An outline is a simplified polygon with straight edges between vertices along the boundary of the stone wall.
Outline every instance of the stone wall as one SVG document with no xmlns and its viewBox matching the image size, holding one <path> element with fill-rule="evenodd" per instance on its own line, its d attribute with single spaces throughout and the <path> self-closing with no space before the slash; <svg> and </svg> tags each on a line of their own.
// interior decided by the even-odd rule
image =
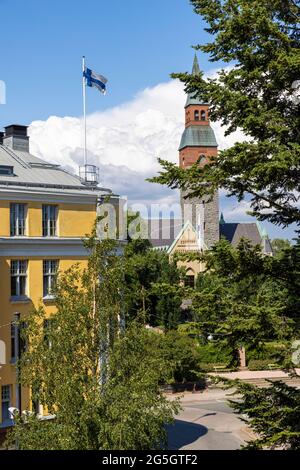
<svg viewBox="0 0 300 470">
<path fill-rule="evenodd" d="M 183 225 L 189 220 L 196 229 L 199 223 L 199 220 L 202 221 L 202 225 L 201 229 L 205 245 L 209 248 L 219 241 L 220 236 L 219 231 L 219 196 L 217 191 L 211 201 L 207 198 L 201 198 L 184 199 L 184 192 L 181 192 L 181 203 L 183 219 Z"/>
</svg>

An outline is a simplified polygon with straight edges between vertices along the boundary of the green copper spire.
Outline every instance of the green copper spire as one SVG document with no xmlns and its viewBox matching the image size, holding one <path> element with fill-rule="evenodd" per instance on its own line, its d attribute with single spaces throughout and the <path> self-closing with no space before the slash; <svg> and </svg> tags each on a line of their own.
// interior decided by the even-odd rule
<svg viewBox="0 0 300 470">
<path fill-rule="evenodd" d="M 190 105 L 199 105 L 203 104 L 195 95 L 197 94 L 195 93 L 189 93 L 187 96 L 187 100 L 185 106 L 186 107 Z M 195 54 L 193 63 L 192 74 L 193 75 L 199 75 L 200 73 L 200 68 L 196 52 Z"/>
<path fill-rule="evenodd" d="M 200 73 L 200 69 L 198 61 L 197 55 L 195 52 L 194 60 L 193 64 L 192 75 L 199 75 Z"/>
<path fill-rule="evenodd" d="M 220 224 L 223 224 L 221 225 L 226 224 L 226 222 L 224 218 L 223 212 L 222 211 L 220 218 Z"/>
</svg>

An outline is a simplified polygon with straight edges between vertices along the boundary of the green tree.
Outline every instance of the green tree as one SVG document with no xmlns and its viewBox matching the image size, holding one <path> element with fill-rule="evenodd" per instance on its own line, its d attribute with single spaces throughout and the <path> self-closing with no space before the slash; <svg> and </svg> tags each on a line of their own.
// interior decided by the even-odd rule
<svg viewBox="0 0 300 470">
<path fill-rule="evenodd" d="M 184 289 L 180 285 L 180 281 L 183 275 L 182 269 L 177 268 L 177 264 L 175 259 L 170 259 L 167 253 L 155 250 L 154 251 L 147 240 L 133 240 L 129 242 L 125 252 L 125 284 L 127 312 L 128 318 L 134 318 L 142 312 L 146 321 L 152 326 L 162 326 L 168 329 L 175 328 L 180 321 L 181 317 L 181 307 Z"/>
<path fill-rule="evenodd" d="M 229 196 L 236 196 L 240 201 L 249 195 L 252 213 L 260 220 L 266 220 L 286 226 L 294 222 L 300 226 L 299 196 L 300 190 L 300 101 L 295 89 L 299 79 L 300 57 L 299 0 L 199 0 L 191 0 L 195 13 L 201 15 L 208 25 L 206 30 L 213 38 L 212 42 L 195 47 L 209 54 L 211 61 L 231 64 L 219 72 L 216 78 L 204 79 L 203 75 L 173 74 L 185 83 L 187 92 L 193 93 L 210 106 L 210 119 L 214 121 L 219 120 L 226 128 L 227 135 L 239 128 L 245 133 L 245 140 L 220 153 L 210 164 L 200 168 L 197 164 L 186 171 L 167 161 L 161 160 L 163 169 L 158 177 L 154 177 L 151 181 L 167 185 L 172 188 L 182 188 L 191 196 L 213 195 L 216 190 L 221 187 L 227 190 Z"/>
<path fill-rule="evenodd" d="M 188 170 L 182 170 L 169 162 L 161 160 L 162 172 L 150 181 L 182 189 L 191 197 L 207 195 L 212 196 L 218 188 L 224 188 L 230 196 L 235 196 L 239 201 L 250 197 L 251 213 L 260 220 L 265 220 L 284 226 L 294 223 L 300 225 L 299 197 L 300 191 L 300 120 L 299 80 L 300 58 L 299 0 L 191 0 L 195 13 L 201 15 L 207 23 L 206 31 L 212 36 L 212 42 L 195 47 L 209 54 L 211 61 L 230 65 L 218 73 L 216 78 L 204 80 L 203 75 L 173 74 L 185 83 L 187 91 L 210 105 L 210 118 L 226 126 L 227 135 L 240 128 L 245 134 L 245 140 L 222 152 L 207 165 L 201 168 L 196 163 Z M 288 332 L 288 326 L 283 323 L 283 312 L 294 318 L 295 324 L 299 321 L 299 239 L 297 246 L 287 250 L 282 259 L 276 259 L 272 266 L 272 276 L 266 278 L 263 266 L 258 266 L 257 274 L 252 274 L 253 263 L 247 258 L 251 265 L 238 266 L 245 275 L 239 282 L 236 278 L 237 295 L 217 276 L 216 284 L 211 278 L 203 278 L 200 282 L 210 282 L 212 287 L 201 293 L 197 299 L 199 312 L 209 322 L 209 305 L 215 309 L 212 314 L 225 319 L 224 332 L 230 338 L 234 330 L 242 341 L 252 338 L 256 343 L 265 333 L 276 336 L 281 323 L 284 334 Z M 260 435 L 264 445 L 282 444 L 289 448 L 299 448 L 299 391 L 275 384 L 269 392 L 254 389 L 244 394 L 238 411 L 250 413 L 250 423 Z M 232 264 L 232 258 L 227 249 L 223 262 Z M 240 288 L 244 284 L 245 296 Z M 254 291 L 249 283 L 252 278 Z"/>
<path fill-rule="evenodd" d="M 31 388 L 34 402 L 38 400 L 56 418 L 47 422 L 40 421 L 37 416 L 28 414 L 27 419 L 18 417 L 10 439 L 17 440 L 20 449 L 160 449 L 166 445 L 165 423 L 171 422 L 178 407 L 177 402 L 172 403 L 165 399 L 159 387 L 168 368 L 154 348 L 150 348 L 150 333 L 137 323 L 130 324 L 124 331 L 122 318 L 124 313 L 124 258 L 118 254 L 116 242 L 108 240 L 99 242 L 94 235 L 85 243 L 90 253 L 87 268 L 82 270 L 77 266 L 58 276 L 56 295 L 56 313 L 49 319 L 42 308 L 35 310 L 27 319 L 23 334 L 28 347 L 21 358 L 19 366 L 21 383 Z"/>
<path fill-rule="evenodd" d="M 199 346 L 197 341 L 175 330 L 171 330 L 161 337 L 159 354 L 161 354 L 163 361 L 170 365 L 169 366 L 171 371 L 171 381 L 178 382 L 184 382 L 193 381 L 199 379 L 200 371 L 199 365 L 200 361 Z"/>
<path fill-rule="evenodd" d="M 249 384 L 241 383 L 236 384 L 237 392 L 242 399 L 236 400 L 229 400 L 231 405 L 237 413 L 245 416 L 244 421 L 249 424 L 256 434 L 259 437 L 248 443 L 244 448 L 248 450 L 274 449 L 293 450 L 300 450 L 300 394 L 298 389 L 291 387 L 280 381 L 271 382 L 269 388 L 258 388 Z"/>
<path fill-rule="evenodd" d="M 275 239 L 273 239 L 271 243 L 272 244 L 272 248 L 275 256 L 281 256 L 283 255 L 285 250 L 289 249 L 291 246 L 291 244 L 289 240 L 277 238 Z"/>
<path fill-rule="evenodd" d="M 222 346 L 232 351 L 232 364 L 237 363 L 238 359 L 236 353 L 241 345 L 254 350 L 262 348 L 265 341 L 277 339 L 289 339 L 294 331 L 293 315 L 288 309 L 287 299 L 290 295 L 289 290 L 284 281 L 276 278 L 273 258 L 263 256 L 259 246 L 254 247 L 247 241 L 242 239 L 236 249 L 226 240 L 222 239 L 211 251 L 204 254 L 203 259 L 206 264 L 206 271 L 199 274 L 196 288 L 193 298 L 193 309 L 203 335 L 207 338 L 210 334 Z"/>
</svg>

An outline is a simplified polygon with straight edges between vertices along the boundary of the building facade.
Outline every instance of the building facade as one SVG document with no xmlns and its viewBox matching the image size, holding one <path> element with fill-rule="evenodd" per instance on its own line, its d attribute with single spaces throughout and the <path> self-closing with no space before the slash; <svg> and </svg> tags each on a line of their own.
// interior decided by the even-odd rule
<svg viewBox="0 0 300 470">
<path fill-rule="evenodd" d="M 30 154 L 27 127 L 13 125 L 5 128 L 5 133 L 0 134 L 0 350 L 0 386 L 1 392 L 0 427 L 6 426 L 10 421 L 8 408 L 30 409 L 30 390 L 20 388 L 17 384 L 17 373 L 15 365 L 22 348 L 17 320 L 25 316 L 35 307 L 42 306 L 49 316 L 55 311 L 54 299 L 51 293 L 51 287 L 57 270 L 64 271 L 76 263 L 86 266 L 87 260 L 87 253 L 82 240 L 91 232 L 103 200 L 111 192 L 98 186 L 93 169 L 87 168 L 87 172 L 92 173 L 92 178 L 82 179 L 65 171 L 58 165 L 53 165 Z"/>
<path fill-rule="evenodd" d="M 213 129 L 210 125 L 209 114 L 209 108 L 207 104 L 203 103 L 193 94 L 189 93 L 187 97 L 185 108 L 185 128 L 181 140 L 179 148 L 179 167 L 188 170 L 193 164 L 198 163 L 202 166 L 208 164 L 212 158 L 217 156 L 218 152 L 218 146 Z M 219 240 L 219 197 L 217 192 L 212 199 L 202 198 L 184 199 L 185 193 L 181 191 L 181 204 L 184 223 L 190 221 L 197 230 L 203 249 L 209 248 Z M 192 74 L 195 75 L 201 73 L 196 55 L 193 64 Z"/>
<path fill-rule="evenodd" d="M 260 245 L 263 253 L 272 256 L 272 246 L 267 234 L 257 222 L 251 223 L 227 223 L 223 216 L 219 214 L 219 197 L 217 192 L 211 200 L 206 198 L 185 198 L 186 193 L 182 192 L 180 198 L 182 215 L 181 219 L 154 219 L 150 220 L 149 238 L 154 248 L 166 251 L 171 257 L 178 253 L 195 253 L 209 249 L 223 237 L 235 247 L 243 237 L 250 241 L 252 245 Z M 183 132 L 179 148 L 179 164 L 180 168 L 187 170 L 195 163 L 202 165 L 209 164 L 212 158 L 218 155 L 218 144 L 209 119 L 209 106 L 199 100 L 195 94 L 189 92 L 185 106 L 185 128 Z M 186 277 L 188 286 L 193 286 L 199 273 L 205 270 L 205 264 L 197 261 L 181 261 L 179 265 L 186 268 Z M 196 76 L 200 71 L 197 56 L 195 55 L 192 72 Z"/>
</svg>

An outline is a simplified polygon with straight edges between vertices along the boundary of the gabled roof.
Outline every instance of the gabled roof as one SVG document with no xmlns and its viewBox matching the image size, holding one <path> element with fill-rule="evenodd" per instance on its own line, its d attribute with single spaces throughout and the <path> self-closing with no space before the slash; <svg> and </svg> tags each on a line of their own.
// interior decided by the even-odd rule
<svg viewBox="0 0 300 470">
<path fill-rule="evenodd" d="M 154 248 L 164 250 L 171 253 L 187 229 L 191 229 L 197 238 L 197 231 L 189 221 L 182 227 L 182 220 L 172 218 L 170 219 L 150 219 L 148 222 L 149 232 L 149 238 Z M 262 249 L 265 254 L 272 254 L 273 252 L 270 240 L 267 235 L 262 237 L 259 225 L 255 223 L 226 223 L 223 216 L 220 226 L 220 237 L 225 237 L 233 246 L 237 246 L 241 239 L 242 238 L 248 239 L 253 246 L 258 245 L 262 246 Z"/>
<path fill-rule="evenodd" d="M 262 245 L 264 253 L 272 254 L 272 248 L 271 243 L 268 237 L 262 237 L 257 223 L 231 223 L 221 222 L 220 225 L 220 236 L 226 238 L 233 246 L 237 246 L 241 239 L 244 238 L 250 241 L 253 246 L 258 245 Z"/>
<path fill-rule="evenodd" d="M 191 223 L 192 222 L 187 221 L 183 227 L 181 219 L 148 219 L 149 235 L 149 240 L 151 241 L 153 248 L 161 250 L 166 251 L 170 254 L 174 249 L 183 237 L 187 230 L 191 230 L 195 236 L 195 243 L 197 243 L 197 247 L 193 246 L 194 239 L 189 246 L 185 246 L 187 250 L 192 249 L 198 249 L 198 235 L 196 230 Z"/>
<path fill-rule="evenodd" d="M 6 145 L 0 144 L 0 166 L 14 167 L 12 174 L 0 174 L 0 187 L 12 188 L 17 188 L 26 187 L 26 189 L 35 188 L 47 189 L 47 190 L 66 193 L 71 192 L 94 194 L 102 188 L 88 186 L 77 176 L 66 171 L 59 165 L 49 163 L 29 153 L 17 150 L 13 150 Z"/>
<path fill-rule="evenodd" d="M 197 240 L 197 234 L 196 230 L 193 226 L 190 221 L 187 221 L 180 231 L 167 251 L 170 253 L 173 251 L 177 244 L 183 236 L 186 231 L 189 230 L 191 230 L 195 235 Z M 197 246 L 198 248 L 198 245 Z"/>
</svg>

